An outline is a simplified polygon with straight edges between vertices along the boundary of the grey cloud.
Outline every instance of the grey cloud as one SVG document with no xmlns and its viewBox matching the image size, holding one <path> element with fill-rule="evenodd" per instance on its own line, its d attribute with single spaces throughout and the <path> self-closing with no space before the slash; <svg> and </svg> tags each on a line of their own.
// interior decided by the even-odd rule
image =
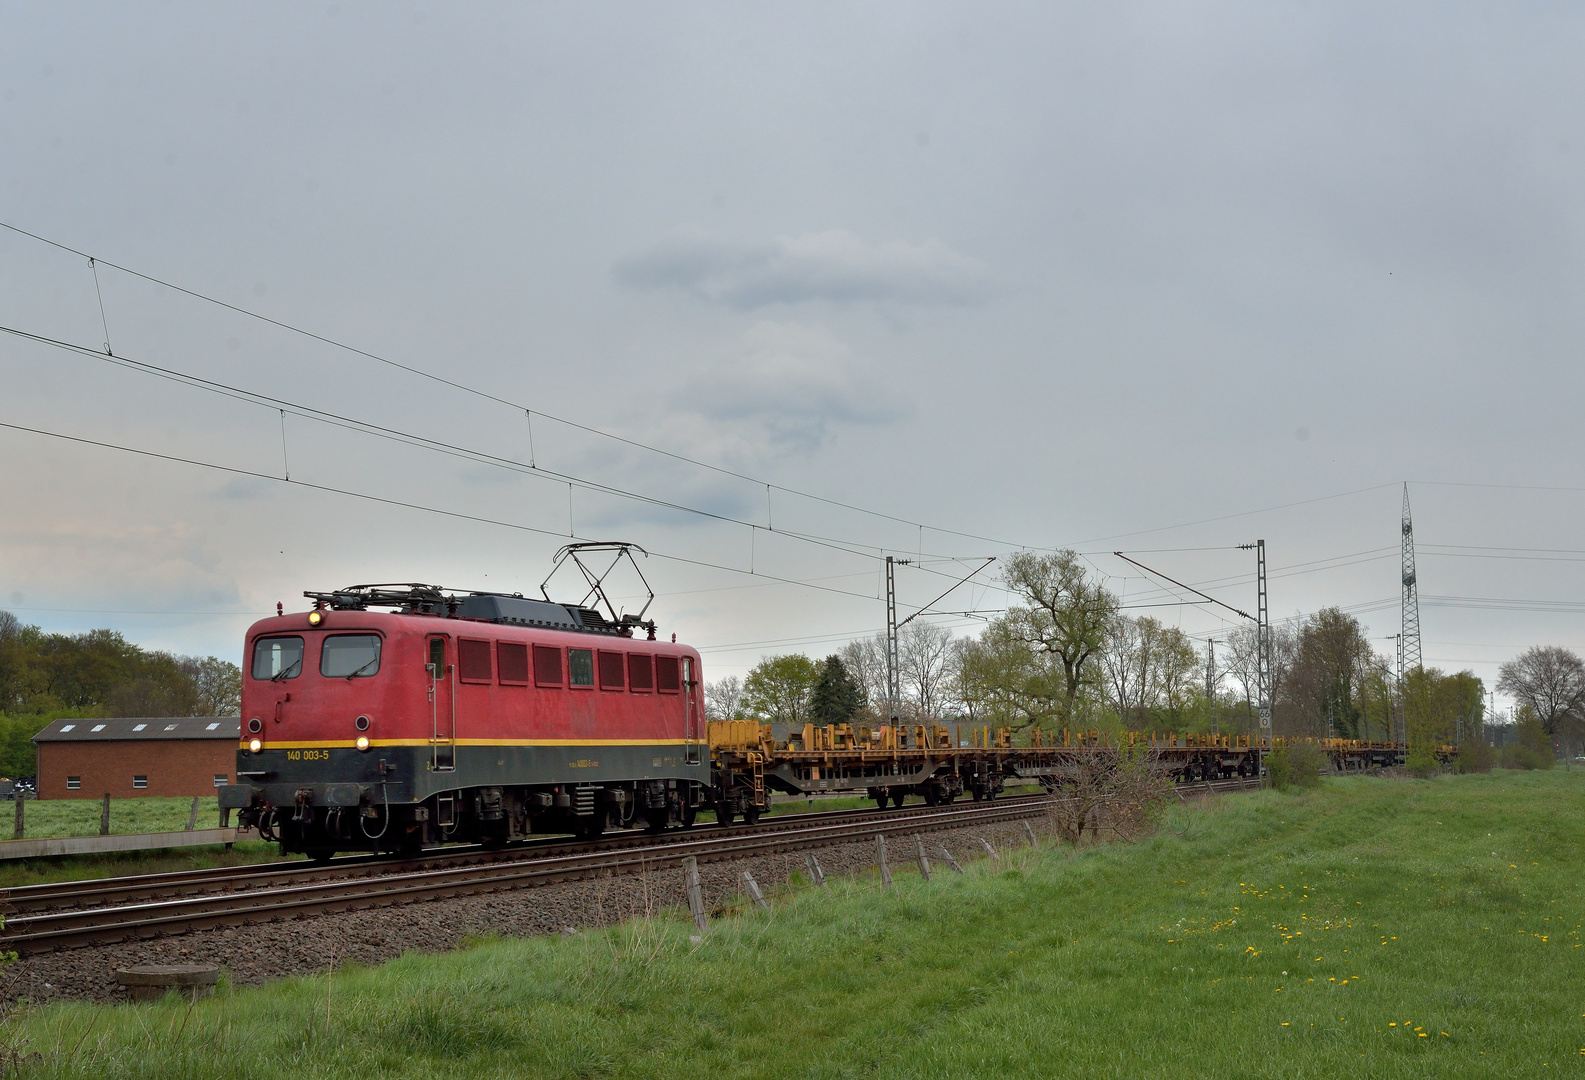
<svg viewBox="0 0 1585 1080">
<path fill-rule="evenodd" d="M 918 305 L 970 305 L 986 297 L 991 284 L 988 266 L 932 238 L 916 245 L 897 241 L 869 244 L 846 231 L 834 229 L 779 238 L 767 243 L 737 243 L 699 236 L 664 242 L 615 266 L 616 279 L 633 288 L 678 289 L 708 301 L 739 309 L 822 300 L 838 303 L 885 302 Z"/>
<path fill-rule="evenodd" d="M 906 402 L 882 380 L 869 374 L 867 362 L 823 329 L 793 324 L 764 322 L 752 327 L 747 335 L 747 352 L 741 359 L 722 364 L 691 381 L 685 390 L 684 405 L 717 423 L 743 426 L 774 446 L 810 450 L 824 443 L 834 425 L 876 425 L 894 422 L 910 412 Z"/>
</svg>

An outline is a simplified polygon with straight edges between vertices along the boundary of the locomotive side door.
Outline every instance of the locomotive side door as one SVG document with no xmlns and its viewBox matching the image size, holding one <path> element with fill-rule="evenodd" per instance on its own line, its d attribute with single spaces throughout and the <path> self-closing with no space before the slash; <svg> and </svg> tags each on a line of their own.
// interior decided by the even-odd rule
<svg viewBox="0 0 1585 1080">
<path fill-rule="evenodd" d="M 431 635 L 428 640 L 426 667 L 428 682 L 428 694 L 432 723 L 432 753 L 431 768 L 435 770 L 452 770 L 455 766 L 455 665 L 448 654 L 447 637 L 443 635 Z"/>
<path fill-rule="evenodd" d="M 685 698 L 685 727 L 684 734 L 686 763 L 692 765 L 700 764 L 700 726 L 696 687 L 697 683 L 693 672 L 692 658 L 684 657 L 681 662 L 682 666 L 682 681 Z"/>
</svg>

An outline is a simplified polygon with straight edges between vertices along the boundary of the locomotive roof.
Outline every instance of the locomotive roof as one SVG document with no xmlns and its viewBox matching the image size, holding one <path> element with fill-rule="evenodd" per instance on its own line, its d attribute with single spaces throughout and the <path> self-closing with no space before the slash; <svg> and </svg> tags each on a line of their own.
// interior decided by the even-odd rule
<svg viewBox="0 0 1585 1080">
<path fill-rule="evenodd" d="M 152 741 L 214 739 L 237 741 L 240 737 L 240 716 L 223 717 L 169 717 L 97 718 L 66 719 L 53 721 L 32 738 L 35 743 L 89 741 Z"/>
<path fill-rule="evenodd" d="M 610 621 L 598 609 L 524 597 L 520 595 L 480 592 L 453 592 L 440 587 L 414 583 L 397 585 L 358 585 L 331 592 L 305 592 L 304 596 L 334 610 L 367 611 L 370 607 L 396 609 L 397 613 L 457 618 L 508 625 L 530 626 L 564 631 L 632 636 L 635 627 L 653 632 L 653 625 L 628 616 L 617 622 Z"/>
</svg>

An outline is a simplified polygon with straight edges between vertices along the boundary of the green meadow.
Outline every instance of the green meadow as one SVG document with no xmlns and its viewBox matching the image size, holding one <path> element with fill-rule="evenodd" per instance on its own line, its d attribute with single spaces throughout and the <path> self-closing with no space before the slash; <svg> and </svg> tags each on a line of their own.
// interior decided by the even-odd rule
<svg viewBox="0 0 1585 1080">
<path fill-rule="evenodd" d="M 1175 809 L 1159 834 L 1141 842 L 1062 850 L 1047 840 L 923 879 L 904 869 L 888 891 L 873 876 L 772 890 L 772 910 L 723 910 L 700 942 L 680 912 L 567 938 L 481 941 L 452 955 L 408 955 L 379 968 L 329 971 L 251 990 L 223 985 L 213 1000 L 143 1005 L 16 1007 L 0 1033 L 5 1065 L 24 1076 L 139 1077 L 996 1077 L 1526 1077 L 1585 1074 L 1585 854 L 1585 774 L 1499 772 L 1422 781 L 1356 778 L 1301 793 L 1258 792 Z"/>
</svg>

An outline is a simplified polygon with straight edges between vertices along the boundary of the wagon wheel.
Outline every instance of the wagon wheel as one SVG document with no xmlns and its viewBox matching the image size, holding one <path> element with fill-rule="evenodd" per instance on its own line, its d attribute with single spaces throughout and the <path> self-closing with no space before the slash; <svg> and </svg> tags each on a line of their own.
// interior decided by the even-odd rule
<svg viewBox="0 0 1585 1080">
<path fill-rule="evenodd" d="M 902 808 L 906 797 L 906 793 L 900 790 L 892 792 L 892 803 L 895 808 Z"/>
</svg>

